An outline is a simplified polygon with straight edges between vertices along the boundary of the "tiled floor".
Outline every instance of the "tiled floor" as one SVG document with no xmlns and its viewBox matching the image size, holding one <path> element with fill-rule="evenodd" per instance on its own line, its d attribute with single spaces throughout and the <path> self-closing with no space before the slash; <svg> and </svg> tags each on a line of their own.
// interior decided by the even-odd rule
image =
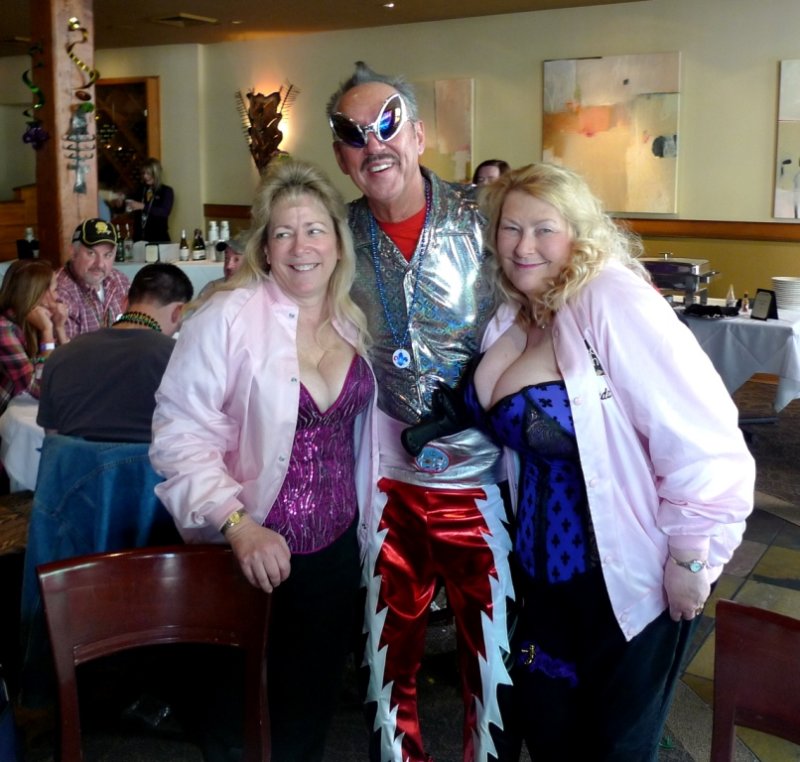
<svg viewBox="0 0 800 762">
<path fill-rule="evenodd" d="M 744 541 L 723 573 L 705 610 L 682 682 L 702 701 L 691 722 L 704 724 L 702 730 L 688 725 L 683 728 L 677 717 L 671 717 L 670 726 L 684 746 L 691 750 L 696 760 L 708 759 L 708 750 L 702 748 L 710 738 L 710 725 L 713 685 L 714 644 L 713 625 L 716 601 L 723 597 L 800 618 L 800 508 L 757 492 L 756 509 L 749 520 Z M 736 732 L 743 744 L 738 759 L 755 759 L 761 762 L 800 762 L 800 746 L 741 727 Z M 695 698 L 684 691 L 678 694 L 687 702 Z"/>
</svg>

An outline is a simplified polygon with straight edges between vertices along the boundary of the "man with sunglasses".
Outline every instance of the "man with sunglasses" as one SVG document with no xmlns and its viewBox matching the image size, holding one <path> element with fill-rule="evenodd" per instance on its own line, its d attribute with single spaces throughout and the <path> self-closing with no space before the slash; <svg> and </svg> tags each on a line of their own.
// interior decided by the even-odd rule
<svg viewBox="0 0 800 762">
<path fill-rule="evenodd" d="M 508 756 L 504 707 L 509 698 L 507 603 L 513 599 L 508 558 L 510 547 L 506 504 L 499 485 L 504 477 L 499 449 L 475 429 L 463 429 L 443 416 L 434 438 L 409 453 L 403 446 L 404 431 L 442 415 L 444 395 L 457 386 L 467 363 L 478 350 L 479 334 L 490 315 L 490 302 L 484 288 L 483 219 L 464 186 L 447 183 L 419 164 L 426 140 L 412 87 L 401 78 L 380 75 L 359 61 L 353 74 L 330 99 L 327 110 L 338 165 L 364 195 L 350 206 L 350 223 L 356 244 L 357 272 L 352 295 L 366 313 L 374 342 L 370 354 L 379 387 L 380 478 L 374 526 L 369 527 L 365 566 L 367 594 L 365 662 L 370 672 L 366 699 L 369 712 L 375 711 L 369 755 L 373 761 L 427 760 L 419 726 L 416 679 L 424 649 L 428 611 L 439 581 L 443 580 L 458 629 L 459 663 L 465 707 L 464 760 L 498 760 Z"/>
</svg>

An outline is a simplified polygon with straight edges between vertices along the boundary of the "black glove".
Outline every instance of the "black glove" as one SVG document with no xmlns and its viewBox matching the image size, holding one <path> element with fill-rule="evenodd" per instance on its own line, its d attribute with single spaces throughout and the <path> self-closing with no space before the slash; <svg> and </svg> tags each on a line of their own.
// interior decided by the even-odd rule
<svg viewBox="0 0 800 762">
<path fill-rule="evenodd" d="M 459 392 L 446 384 L 440 382 L 439 386 L 433 391 L 431 399 L 431 413 L 418 423 L 403 430 L 401 434 L 401 442 L 405 450 L 415 458 L 420 453 L 426 444 L 432 440 L 453 434 L 468 428 L 472 425 Z"/>
</svg>

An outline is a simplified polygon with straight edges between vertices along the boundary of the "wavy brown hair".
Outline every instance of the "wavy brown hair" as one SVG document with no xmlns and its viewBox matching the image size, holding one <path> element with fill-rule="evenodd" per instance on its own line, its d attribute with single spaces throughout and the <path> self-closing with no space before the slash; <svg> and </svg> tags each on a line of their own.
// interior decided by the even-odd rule
<svg viewBox="0 0 800 762">
<path fill-rule="evenodd" d="M 486 245 L 491 253 L 490 279 L 496 303 L 513 302 L 521 305 L 520 318 L 527 323 L 547 324 L 562 306 L 600 272 L 609 261 L 618 261 L 649 282 L 649 275 L 638 259 L 644 250 L 639 238 L 612 220 L 604 211 L 600 200 L 594 196 L 584 179 L 572 170 L 551 164 L 538 163 L 511 170 L 479 191 L 480 206 L 488 220 Z M 502 270 L 496 247 L 498 227 L 506 197 L 512 191 L 525 193 L 553 206 L 567 222 L 572 240 L 572 250 L 570 260 L 545 291 L 532 302 L 514 286 Z"/>
<path fill-rule="evenodd" d="M 21 328 L 23 332 L 26 352 L 30 358 L 37 356 L 39 347 L 38 332 L 28 321 L 27 317 L 50 287 L 54 270 L 48 262 L 41 260 L 19 260 L 19 265 L 15 262 L 7 272 L 0 290 L 0 312 Z"/>
</svg>

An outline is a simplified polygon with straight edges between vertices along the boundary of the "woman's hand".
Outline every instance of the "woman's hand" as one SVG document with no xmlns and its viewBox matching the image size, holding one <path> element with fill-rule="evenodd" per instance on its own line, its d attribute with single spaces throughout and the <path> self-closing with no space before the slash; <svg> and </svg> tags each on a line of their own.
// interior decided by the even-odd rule
<svg viewBox="0 0 800 762">
<path fill-rule="evenodd" d="M 143 202 L 128 198 L 125 201 L 125 205 L 126 211 L 140 211 L 144 209 L 144 204 Z"/>
<path fill-rule="evenodd" d="M 68 307 L 64 302 L 58 301 L 54 301 L 49 307 L 54 331 L 58 334 L 60 330 L 65 326 L 68 316 Z"/>
<path fill-rule="evenodd" d="M 251 584 L 269 593 L 289 577 L 291 553 L 284 538 L 274 531 L 259 525 L 248 516 L 244 516 L 240 523 L 226 531 L 225 537 L 231 546 L 245 576 Z"/>
<path fill-rule="evenodd" d="M 48 335 L 42 335 L 41 340 L 47 342 L 55 340 L 59 345 L 68 343 L 69 339 L 66 330 L 66 325 L 68 317 L 68 308 L 66 304 L 58 299 L 57 295 L 54 291 L 50 291 L 43 299 L 40 306 L 47 310 L 52 325 L 52 329 Z"/>
<path fill-rule="evenodd" d="M 664 573 L 664 585 L 667 596 L 671 618 L 675 621 L 690 620 L 701 614 L 710 593 L 710 585 L 707 567 L 695 573 L 675 563 L 672 558 L 668 558 Z"/>
<path fill-rule="evenodd" d="M 35 328 L 40 336 L 40 341 L 45 342 L 51 342 L 54 340 L 53 333 L 53 322 L 50 310 L 42 304 L 36 306 L 30 311 L 26 317 L 27 322 Z"/>
</svg>

